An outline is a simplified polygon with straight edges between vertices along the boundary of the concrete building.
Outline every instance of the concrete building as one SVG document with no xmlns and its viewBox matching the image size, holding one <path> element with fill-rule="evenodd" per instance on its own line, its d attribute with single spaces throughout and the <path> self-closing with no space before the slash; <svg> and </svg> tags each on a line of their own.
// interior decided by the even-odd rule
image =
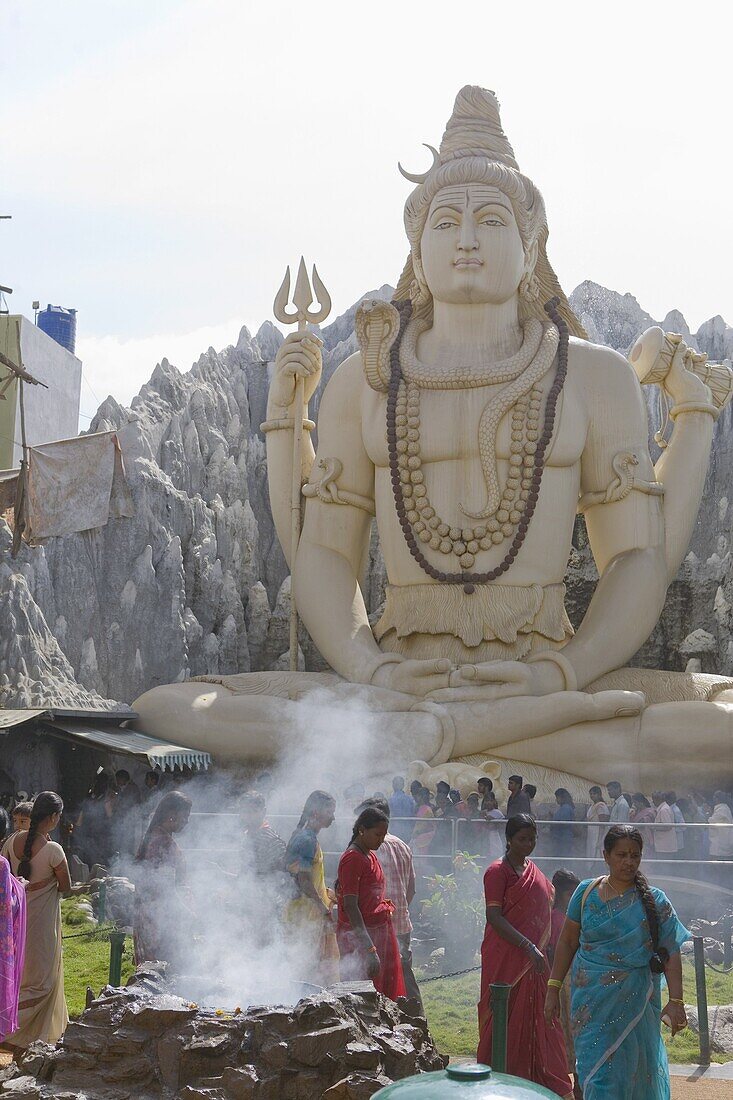
<svg viewBox="0 0 733 1100">
<path fill-rule="evenodd" d="M 46 384 L 49 389 L 24 383 L 24 401 L 27 444 L 33 445 L 78 435 L 82 362 L 22 315 L 0 315 L 0 350 L 15 363 L 19 363 L 33 376 Z M 20 420 L 19 383 L 16 378 L 5 392 L 5 400 L 0 402 L 0 469 L 10 469 L 18 466 L 22 457 Z M 0 379 L 9 372 L 0 366 Z"/>
</svg>

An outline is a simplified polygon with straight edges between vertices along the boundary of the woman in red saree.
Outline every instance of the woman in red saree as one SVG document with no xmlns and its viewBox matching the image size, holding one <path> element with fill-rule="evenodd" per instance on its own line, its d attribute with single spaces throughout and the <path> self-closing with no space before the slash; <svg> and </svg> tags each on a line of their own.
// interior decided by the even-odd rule
<svg viewBox="0 0 733 1100">
<path fill-rule="evenodd" d="M 511 816 L 506 825 L 507 852 L 504 858 L 491 864 L 484 875 L 487 922 L 482 948 L 481 998 L 478 1006 L 480 1034 L 477 1061 L 490 1065 L 493 1025 L 490 1002 L 490 984 L 503 983 L 510 985 L 506 1072 L 536 1082 L 568 1100 L 572 1100 L 573 1092 L 568 1070 L 563 1033 L 559 1021 L 545 1024 L 544 1005 L 549 969 L 545 952 L 550 940 L 553 886 L 529 858 L 536 844 L 537 834 L 535 820 L 525 813 Z"/>
<path fill-rule="evenodd" d="M 356 819 L 350 844 L 339 862 L 336 890 L 338 905 L 337 941 L 341 958 L 341 980 L 372 979 L 376 990 L 393 1000 L 406 995 L 399 947 L 392 924 L 393 903 L 385 897 L 385 881 L 383 871 L 375 853 L 383 841 L 388 829 L 388 817 L 380 810 L 368 806 Z"/>
</svg>

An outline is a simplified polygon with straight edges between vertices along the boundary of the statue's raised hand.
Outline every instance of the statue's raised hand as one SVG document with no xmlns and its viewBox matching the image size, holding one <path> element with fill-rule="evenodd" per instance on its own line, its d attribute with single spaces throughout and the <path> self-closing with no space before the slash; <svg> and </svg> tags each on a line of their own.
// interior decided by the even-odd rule
<svg viewBox="0 0 733 1100">
<path fill-rule="evenodd" d="M 423 697 L 434 691 L 448 688 L 452 671 L 455 667 L 448 658 L 434 658 L 430 659 L 418 660 L 405 659 L 395 663 L 383 664 L 372 677 L 372 684 L 410 695 Z"/>
<path fill-rule="evenodd" d="M 690 352 L 690 348 L 681 340 L 672 358 L 671 367 L 663 382 L 664 388 L 675 406 L 690 402 L 710 403 L 711 399 L 711 391 L 701 378 L 690 370 L 686 363 L 686 359 Z"/>
<path fill-rule="evenodd" d="M 295 390 L 295 377 L 304 378 L 304 400 L 306 405 L 317 388 L 322 370 L 321 339 L 313 333 L 306 330 L 292 333 L 286 338 L 276 355 L 274 371 L 270 389 L 270 402 L 282 408 L 288 409 L 294 400 Z"/>
</svg>

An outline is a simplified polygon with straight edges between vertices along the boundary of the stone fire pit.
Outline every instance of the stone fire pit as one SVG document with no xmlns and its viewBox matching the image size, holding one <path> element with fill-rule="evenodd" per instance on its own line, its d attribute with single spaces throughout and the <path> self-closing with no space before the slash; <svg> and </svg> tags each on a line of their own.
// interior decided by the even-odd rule
<svg viewBox="0 0 733 1100">
<path fill-rule="evenodd" d="M 140 969 L 126 989 L 105 988 L 76 1022 L 71 1023 L 61 1043 L 54 1048 L 35 1043 L 19 1066 L 0 1072 L 0 1097 L 18 1100 L 173 1100 L 366 1100 L 382 1086 L 416 1072 L 442 1069 L 447 1061 L 437 1053 L 425 1021 L 408 1000 L 396 1004 L 378 994 L 369 983 L 343 983 L 286 1006 L 251 1006 L 241 1011 L 205 1009 L 167 992 L 165 977 L 160 969 Z"/>
</svg>

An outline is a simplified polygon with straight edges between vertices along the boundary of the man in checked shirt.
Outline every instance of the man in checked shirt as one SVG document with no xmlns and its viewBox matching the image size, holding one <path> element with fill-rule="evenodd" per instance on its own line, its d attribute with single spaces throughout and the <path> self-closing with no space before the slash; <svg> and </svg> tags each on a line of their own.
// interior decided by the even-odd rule
<svg viewBox="0 0 733 1100">
<path fill-rule="evenodd" d="M 405 985 L 408 998 L 416 1001 L 422 1006 L 420 990 L 412 969 L 412 956 L 410 945 L 412 926 L 409 911 L 409 905 L 415 895 L 415 874 L 411 849 L 402 839 L 388 831 L 382 843 L 375 853 L 382 867 L 385 878 L 385 897 L 392 901 L 395 907 L 392 917 L 392 923 L 399 944 Z M 365 808 L 372 807 L 382 811 L 389 819 L 390 809 L 387 799 L 373 796 L 364 800 L 354 811 L 357 815 Z"/>
</svg>

